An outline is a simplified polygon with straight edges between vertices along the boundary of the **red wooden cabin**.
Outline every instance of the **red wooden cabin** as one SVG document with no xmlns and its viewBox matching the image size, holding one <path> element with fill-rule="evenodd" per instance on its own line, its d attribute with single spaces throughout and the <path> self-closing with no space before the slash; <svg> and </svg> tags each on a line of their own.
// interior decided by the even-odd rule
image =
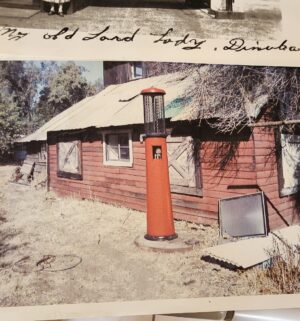
<svg viewBox="0 0 300 321">
<path fill-rule="evenodd" d="M 143 131 L 142 99 L 138 94 L 140 90 L 159 83 L 166 91 L 166 115 L 168 119 L 168 145 L 169 163 L 173 208 L 175 218 L 206 224 L 211 224 L 218 220 L 218 200 L 223 198 L 261 191 L 265 192 L 269 228 L 272 229 L 298 222 L 300 213 L 300 135 L 283 133 L 272 127 L 262 127 L 246 128 L 238 133 L 228 134 L 219 134 L 207 125 L 198 126 L 198 121 L 177 120 L 186 102 L 182 97 L 189 80 L 182 80 L 178 74 L 143 79 L 123 84 L 110 86 L 95 96 L 88 99 L 81 106 L 68 109 L 63 117 L 48 128 L 48 188 L 61 195 L 78 197 L 86 199 L 94 199 L 143 211 L 146 209 L 145 159 L 144 144 L 141 138 Z M 261 106 L 261 113 L 256 123 L 264 121 L 264 113 L 267 103 Z"/>
</svg>

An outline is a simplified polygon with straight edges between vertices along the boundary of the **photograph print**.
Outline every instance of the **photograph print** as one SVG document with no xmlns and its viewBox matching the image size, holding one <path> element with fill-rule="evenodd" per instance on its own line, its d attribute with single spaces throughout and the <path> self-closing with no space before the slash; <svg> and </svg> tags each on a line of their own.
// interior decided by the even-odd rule
<svg viewBox="0 0 300 321">
<path fill-rule="evenodd" d="M 238 37 L 254 40 L 276 40 L 281 35 L 284 25 L 293 21 L 294 25 L 297 24 L 298 19 L 292 17 L 298 5 L 292 3 L 292 7 L 288 5 L 289 0 L 148 0 L 61 0 L 0 0 L 0 25 L 6 30 L 10 27 L 59 30 L 66 28 L 73 31 L 78 28 L 81 32 L 99 33 L 103 35 L 112 34 L 132 34 L 139 28 L 138 35 L 163 34 L 169 30 L 169 36 L 176 37 L 187 34 L 201 39 L 230 38 Z"/>
<path fill-rule="evenodd" d="M 1 61 L 0 66 L 0 131 L 1 135 L 0 154 L 0 277 L 1 289 L 0 306 L 6 307 L 192 298 L 208 298 L 300 293 L 300 201 L 300 120 L 299 99 L 300 69 L 283 67 L 193 64 L 135 61 Z"/>
</svg>

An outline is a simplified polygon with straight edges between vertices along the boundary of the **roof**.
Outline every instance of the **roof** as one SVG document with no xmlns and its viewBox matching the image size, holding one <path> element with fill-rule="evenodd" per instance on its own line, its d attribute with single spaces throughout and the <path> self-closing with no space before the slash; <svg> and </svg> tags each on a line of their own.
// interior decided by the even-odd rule
<svg viewBox="0 0 300 321">
<path fill-rule="evenodd" d="M 93 96 L 86 98 L 54 117 L 35 132 L 25 137 L 18 140 L 18 142 L 43 141 L 47 140 L 47 132 L 54 131 L 82 129 L 91 127 L 102 128 L 139 124 L 144 124 L 142 89 L 154 87 L 162 88 L 165 92 L 165 116 L 173 121 L 197 119 L 197 115 L 193 115 L 191 106 L 195 106 L 195 103 L 189 95 L 190 88 L 195 85 L 195 74 L 191 73 L 187 75 L 181 72 L 177 72 L 164 75 L 140 79 L 121 84 L 108 86 L 104 90 Z"/>
<path fill-rule="evenodd" d="M 81 110 L 86 102 L 90 100 L 93 97 L 88 97 L 75 104 L 71 107 L 65 110 L 54 117 L 34 132 L 28 135 L 29 136 L 22 137 L 16 140 L 16 142 L 42 141 L 46 140 L 47 138 L 47 132 L 52 130 L 58 126 L 60 126 L 66 122 L 68 121 L 69 117 L 70 117 L 76 113 L 81 111 Z"/>
<path fill-rule="evenodd" d="M 192 76 L 185 76 L 181 73 L 175 73 L 160 76 L 141 79 L 121 84 L 108 86 L 104 90 L 93 96 L 86 98 L 67 109 L 53 118 L 33 133 L 25 137 L 18 140 L 18 142 L 43 141 L 47 139 L 47 132 L 52 131 L 82 129 L 90 127 L 104 128 L 105 127 L 139 124 L 144 124 L 143 105 L 143 101 L 141 93 L 142 90 L 153 86 L 161 88 L 166 91 L 165 100 L 165 108 L 166 118 L 170 118 L 180 113 L 188 101 L 184 96 L 186 91 L 192 83 Z"/>
</svg>

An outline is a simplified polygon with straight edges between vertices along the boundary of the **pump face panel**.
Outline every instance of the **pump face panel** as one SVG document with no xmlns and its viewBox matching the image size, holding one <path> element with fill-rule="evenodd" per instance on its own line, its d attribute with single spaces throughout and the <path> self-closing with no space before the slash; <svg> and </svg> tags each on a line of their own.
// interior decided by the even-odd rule
<svg viewBox="0 0 300 321">
<path fill-rule="evenodd" d="M 162 146 L 152 146 L 152 153 L 153 159 L 162 159 Z"/>
</svg>

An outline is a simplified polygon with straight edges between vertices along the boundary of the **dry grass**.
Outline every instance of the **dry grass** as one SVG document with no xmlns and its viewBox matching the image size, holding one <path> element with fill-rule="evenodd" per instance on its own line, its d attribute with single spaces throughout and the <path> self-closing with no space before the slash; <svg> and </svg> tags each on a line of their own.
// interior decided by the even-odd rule
<svg viewBox="0 0 300 321">
<path fill-rule="evenodd" d="M 176 232 L 181 236 L 186 235 L 199 241 L 192 251 L 184 253 L 159 253 L 145 251 L 136 247 L 134 241 L 136 237 L 145 233 L 146 229 L 145 213 L 94 201 L 80 200 L 72 197 L 66 198 L 31 187 L 7 183 L 13 168 L 0 166 L 1 203 L 0 208 L 0 275 L 1 291 L 5 294 L 0 299 L 0 306 L 82 303 L 133 300 L 185 298 L 220 296 L 253 295 L 261 293 L 277 293 L 281 291 L 292 291 L 287 287 L 276 286 L 277 280 L 271 278 L 266 271 L 251 270 L 242 272 L 232 271 L 201 260 L 203 249 L 217 244 L 219 236 L 217 225 L 210 227 L 182 221 L 175 221 Z"/>
<path fill-rule="evenodd" d="M 252 285 L 252 288 L 264 294 L 277 294 L 284 293 L 288 294 L 297 293 L 300 291 L 300 255 L 299 248 L 291 245 L 285 240 L 277 238 L 279 239 L 274 239 L 272 249 L 268 253 L 271 258 L 269 266 L 265 269 L 259 268 L 255 268 L 252 272 L 250 284 Z"/>
<path fill-rule="evenodd" d="M 0 257 L 0 276 L 1 290 L 5 295 L 0 298 L 0 306 L 96 302 L 155 299 L 186 298 L 216 296 L 249 295 L 249 286 L 244 274 L 240 275 L 233 271 L 228 270 L 201 260 L 201 250 L 218 243 L 218 226 L 211 227 L 180 221 L 175 221 L 176 231 L 179 235 L 197 239 L 200 243 L 192 251 L 184 253 L 159 253 L 145 251 L 136 247 L 134 241 L 136 237 L 145 233 L 146 229 L 145 213 L 93 201 L 81 200 L 71 197 L 65 198 L 31 187 L 5 183 L 4 178 L 8 181 L 13 168 L 0 168 L 0 181 L 2 196 L 1 206 L 6 222 L 0 222 L 0 232 L 4 253 Z"/>
</svg>

